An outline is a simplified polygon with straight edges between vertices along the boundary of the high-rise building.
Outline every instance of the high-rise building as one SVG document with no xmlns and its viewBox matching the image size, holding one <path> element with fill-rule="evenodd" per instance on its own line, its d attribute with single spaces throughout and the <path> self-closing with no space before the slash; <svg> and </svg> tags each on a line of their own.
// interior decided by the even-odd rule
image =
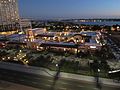
<svg viewBox="0 0 120 90">
<path fill-rule="evenodd" d="M 20 27 L 19 20 L 19 16 L 18 7 L 17 0 L 0 0 L 0 34 L 11 34 L 9 33 L 13 34 L 15 32 L 19 31 Z"/>
</svg>

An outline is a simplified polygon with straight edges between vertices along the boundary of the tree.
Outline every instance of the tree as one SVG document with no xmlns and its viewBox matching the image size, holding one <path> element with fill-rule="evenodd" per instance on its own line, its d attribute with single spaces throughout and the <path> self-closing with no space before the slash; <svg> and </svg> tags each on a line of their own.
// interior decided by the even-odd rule
<svg viewBox="0 0 120 90">
<path fill-rule="evenodd" d="M 90 65 L 91 70 L 93 70 L 94 74 L 98 73 L 99 65 L 99 64 L 98 60 L 94 60 L 92 64 L 91 62 Z"/>
<path fill-rule="evenodd" d="M 101 60 L 100 66 L 101 70 L 106 71 L 104 72 L 108 72 L 110 69 L 110 68 L 106 60 Z"/>
<path fill-rule="evenodd" d="M 94 25 L 92 28 L 92 30 L 96 31 L 97 30 L 101 30 L 101 27 L 98 25 Z"/>
</svg>

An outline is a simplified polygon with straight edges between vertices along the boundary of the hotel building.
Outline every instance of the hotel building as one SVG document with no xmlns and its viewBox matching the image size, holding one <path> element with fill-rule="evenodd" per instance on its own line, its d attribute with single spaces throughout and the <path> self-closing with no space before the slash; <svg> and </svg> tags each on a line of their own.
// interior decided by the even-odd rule
<svg viewBox="0 0 120 90">
<path fill-rule="evenodd" d="M 18 9 L 17 0 L 0 0 L 0 34 L 8 34 L 6 35 L 11 34 L 12 34 L 16 32 L 20 29 L 19 20 L 19 14 Z"/>
</svg>

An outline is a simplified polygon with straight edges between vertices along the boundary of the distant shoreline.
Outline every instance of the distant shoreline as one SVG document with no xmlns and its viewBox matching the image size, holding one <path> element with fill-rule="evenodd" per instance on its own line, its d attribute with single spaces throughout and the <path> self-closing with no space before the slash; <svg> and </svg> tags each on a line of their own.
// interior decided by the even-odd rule
<svg viewBox="0 0 120 90">
<path fill-rule="evenodd" d="M 106 21 L 102 22 L 77 22 L 77 24 L 81 24 L 90 25 L 105 25 L 109 26 L 116 25 L 120 25 L 120 21 Z"/>
</svg>

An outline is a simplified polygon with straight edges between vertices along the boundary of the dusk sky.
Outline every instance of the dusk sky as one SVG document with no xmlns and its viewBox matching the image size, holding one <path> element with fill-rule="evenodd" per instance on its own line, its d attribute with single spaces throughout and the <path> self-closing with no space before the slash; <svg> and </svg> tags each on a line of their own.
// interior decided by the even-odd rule
<svg viewBox="0 0 120 90">
<path fill-rule="evenodd" d="M 46 19 L 51 18 L 49 19 L 54 18 L 119 18 L 120 16 L 120 0 L 18 0 L 19 6 L 20 16 L 26 18 L 30 18 L 28 17 L 35 18 L 39 18 Z"/>
</svg>

